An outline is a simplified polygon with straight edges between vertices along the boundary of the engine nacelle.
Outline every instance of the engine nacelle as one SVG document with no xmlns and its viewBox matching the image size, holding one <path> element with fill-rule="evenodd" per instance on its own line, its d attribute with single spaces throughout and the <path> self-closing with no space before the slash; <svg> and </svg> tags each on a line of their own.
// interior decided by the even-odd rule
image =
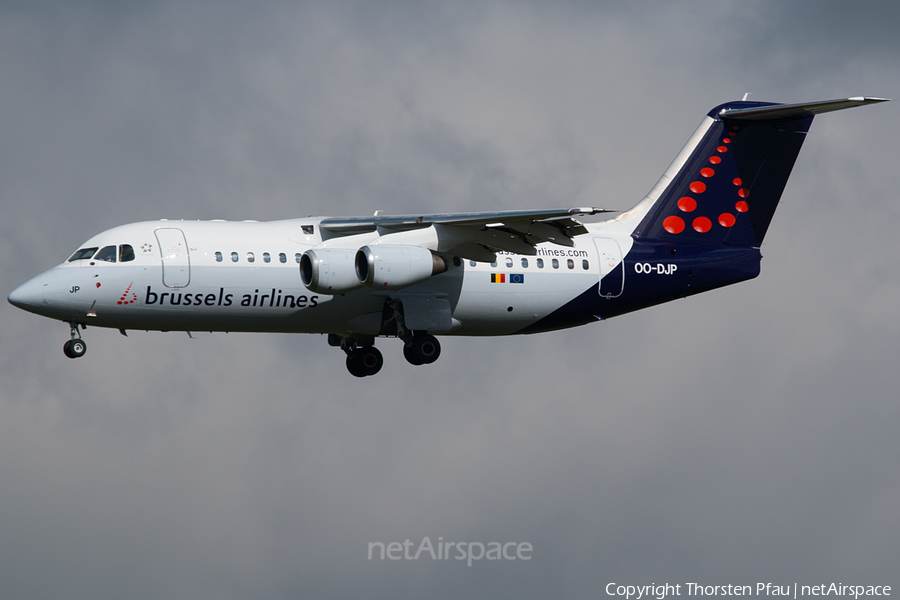
<svg viewBox="0 0 900 600">
<path fill-rule="evenodd" d="M 356 275 L 354 264 L 356 249 L 325 248 L 307 250 L 301 257 L 299 266 L 301 281 L 310 290 L 317 293 L 332 295 L 347 292 L 362 286 Z"/>
<path fill-rule="evenodd" d="M 445 259 L 420 246 L 398 245 L 373 245 L 362 247 L 357 251 L 355 261 L 356 276 L 359 283 L 373 289 L 386 290 L 398 290 L 426 280 L 432 276 L 447 271 L 449 266 Z"/>
</svg>

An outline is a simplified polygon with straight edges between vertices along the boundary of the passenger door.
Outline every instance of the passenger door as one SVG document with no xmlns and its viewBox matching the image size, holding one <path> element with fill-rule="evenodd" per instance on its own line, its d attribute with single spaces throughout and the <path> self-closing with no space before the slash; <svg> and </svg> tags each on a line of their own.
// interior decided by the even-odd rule
<svg viewBox="0 0 900 600">
<path fill-rule="evenodd" d="M 163 284 L 168 287 L 175 288 L 186 288 L 190 282 L 190 263 L 188 246 L 183 231 L 176 228 L 159 228 L 154 232 L 158 241 L 161 254 Z"/>
<path fill-rule="evenodd" d="M 598 252 L 600 270 L 599 295 L 605 298 L 614 298 L 620 296 L 624 288 L 624 263 L 619 245 L 615 240 L 606 238 L 594 238 L 594 243 Z"/>
</svg>

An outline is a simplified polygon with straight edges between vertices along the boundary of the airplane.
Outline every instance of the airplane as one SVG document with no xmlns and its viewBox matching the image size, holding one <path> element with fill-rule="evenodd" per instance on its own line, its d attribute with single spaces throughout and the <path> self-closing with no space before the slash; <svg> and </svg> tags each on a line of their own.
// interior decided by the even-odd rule
<svg viewBox="0 0 900 600">
<path fill-rule="evenodd" d="M 78 359 L 87 351 L 81 332 L 89 326 L 126 330 L 325 333 L 329 344 L 344 350 L 348 372 L 359 378 L 377 374 L 384 358 L 374 344 L 378 337 L 402 339 L 404 358 L 413 365 L 433 364 L 442 350 L 437 335 L 486 336 L 529 334 L 583 325 L 757 277 L 760 271 L 761 244 L 815 114 L 889 101 L 885 98 L 861 97 L 795 104 L 748 101 L 744 98 L 712 108 L 650 192 L 632 208 L 623 212 L 591 207 L 389 216 L 315 217 L 275 221 L 150 221 L 114 227 L 89 239 L 63 263 L 24 283 L 7 296 L 13 306 L 69 324 L 70 338 L 63 347 L 65 356 Z M 599 222 L 583 222 L 575 217 L 620 212 Z"/>
</svg>

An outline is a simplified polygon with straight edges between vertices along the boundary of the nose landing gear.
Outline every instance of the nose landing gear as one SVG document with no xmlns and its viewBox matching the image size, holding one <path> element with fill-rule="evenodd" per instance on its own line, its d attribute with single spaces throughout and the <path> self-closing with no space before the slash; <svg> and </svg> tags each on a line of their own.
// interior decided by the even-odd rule
<svg viewBox="0 0 900 600">
<path fill-rule="evenodd" d="M 86 342 L 81 337 L 78 323 L 69 323 L 71 339 L 66 342 L 63 347 L 63 351 L 66 357 L 74 359 L 83 356 L 86 352 Z M 81 329 L 85 326 L 81 325 Z"/>
</svg>

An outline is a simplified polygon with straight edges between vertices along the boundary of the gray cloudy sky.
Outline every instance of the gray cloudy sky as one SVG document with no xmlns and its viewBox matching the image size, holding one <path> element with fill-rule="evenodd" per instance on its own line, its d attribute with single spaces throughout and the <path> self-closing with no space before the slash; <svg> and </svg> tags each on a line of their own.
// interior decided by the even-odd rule
<svg viewBox="0 0 900 600">
<path fill-rule="evenodd" d="M 852 583 L 897 585 L 900 550 L 900 407 L 900 276 L 897 268 L 899 105 L 894 103 L 817 117 L 766 240 L 761 278 L 584 328 L 529 337 L 445 340 L 441 361 L 415 369 L 401 358 L 399 343 L 382 340 L 387 364 L 377 377 L 357 380 L 346 373 L 342 354 L 318 336 L 130 333 L 88 329 L 89 355 L 75 362 L 61 355 L 68 327 L 0 305 L 0 596 L 7 598 L 601 598 L 606 583 Z M 481 210 L 587 205 L 626 209 L 643 197 L 710 107 L 753 91 L 753 99 L 796 102 L 864 94 L 900 98 L 900 7 L 894 2 L 514 3 L 510 2 L 150 3 L 6 3 L 0 6 L 0 266 L 3 293 L 62 260 L 94 233 L 126 222 L 162 218 L 278 219 L 313 214 Z M 367 561 L 367 543 L 421 538 L 532 543 L 531 562 Z"/>
</svg>

